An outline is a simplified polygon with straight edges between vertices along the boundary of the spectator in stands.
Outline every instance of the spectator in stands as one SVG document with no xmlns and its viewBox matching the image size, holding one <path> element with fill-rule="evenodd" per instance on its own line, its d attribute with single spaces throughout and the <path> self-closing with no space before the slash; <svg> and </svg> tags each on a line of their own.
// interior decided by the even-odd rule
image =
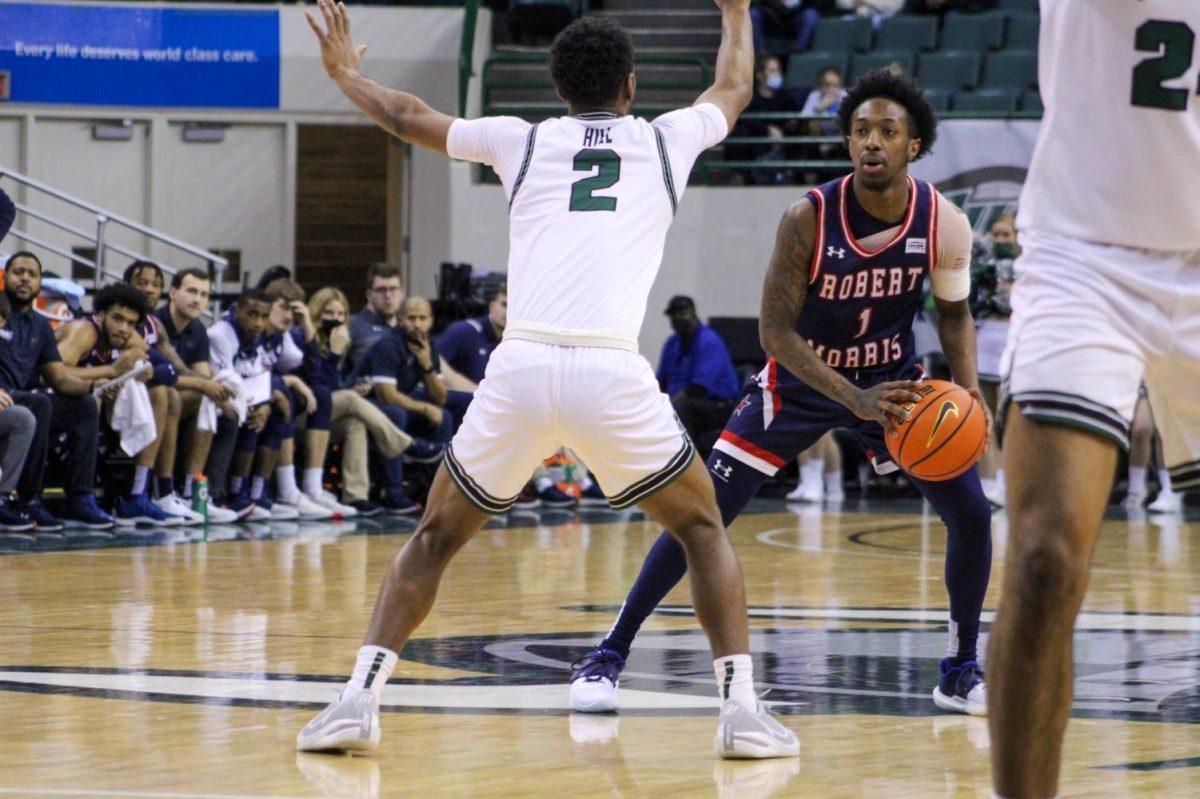
<svg viewBox="0 0 1200 799">
<path fill-rule="evenodd" d="M 0 336 L 0 385 L 18 405 L 28 408 L 37 420 L 36 432 L 18 487 L 23 512 L 31 518 L 39 531 L 61 530 L 65 523 L 48 512 L 41 501 L 50 441 L 63 433 L 67 434 L 64 490 L 67 496 L 61 517 L 69 524 L 93 529 L 110 529 L 114 523 L 112 517 L 99 508 L 93 492 L 94 488 L 99 416 L 96 405 L 90 394 L 100 381 L 80 379 L 69 372 L 63 364 L 48 320 L 33 309 L 32 304 L 41 289 L 42 264 L 34 253 L 20 251 L 10 256 L 5 265 L 4 288 L 13 312 Z M 50 395 L 36 391 L 39 377 L 55 392 Z"/>
<path fill-rule="evenodd" d="M 469 381 L 456 371 L 455 376 L 460 382 L 466 381 L 470 383 L 472 390 L 450 389 L 445 376 L 447 365 L 439 350 L 439 345 L 428 337 L 434 322 L 432 308 L 428 300 L 423 297 L 408 297 L 402 305 L 401 310 L 402 323 L 413 337 L 418 337 L 438 360 L 440 365 L 439 375 L 447 388 L 445 400 L 441 404 L 451 415 L 453 430 L 457 430 L 473 397 L 473 387 L 477 384 L 473 381 Z M 506 298 L 502 298 L 498 304 L 495 299 L 489 305 L 505 306 L 500 313 L 499 328 L 502 332 L 506 318 Z M 479 320 L 469 320 L 468 324 L 481 322 Z M 452 338 L 452 343 L 462 344 L 461 340 L 456 341 Z M 497 324 L 491 323 L 493 331 Z M 418 398 L 429 398 L 419 394 Z"/>
<path fill-rule="evenodd" d="M 5 237 L 15 221 L 16 208 L 14 203 L 4 190 L 0 188 L 0 241 Z"/>
<path fill-rule="evenodd" d="M 375 264 L 367 271 L 367 305 L 350 318 L 349 327 L 351 342 L 347 365 L 354 368 L 375 342 L 399 323 L 399 310 L 405 296 L 401 273 L 398 268 L 387 264 Z"/>
<path fill-rule="evenodd" d="M 15 405 L 12 395 L 0 388 L 0 530 L 11 532 L 28 530 L 34 528 L 34 522 L 22 510 L 14 492 L 17 487 L 26 459 L 36 433 L 36 419 L 28 408 Z M 11 305 L 6 295 L 0 293 L 0 329 L 5 327 L 11 314 Z M 7 198 L 0 190 L 0 239 L 6 231 L 4 203 Z"/>
<path fill-rule="evenodd" d="M 173 429 L 164 430 L 155 472 L 157 502 L 162 509 L 174 513 L 191 507 L 192 491 L 195 478 L 203 474 L 213 440 L 213 430 L 202 429 L 198 423 L 201 404 L 207 398 L 227 419 L 236 420 L 239 413 L 233 401 L 237 394 L 235 389 L 214 379 L 210 361 L 208 333 L 201 320 L 209 305 L 211 282 L 207 271 L 191 267 L 173 275 L 168 302 L 154 313 L 160 332 L 159 349 L 172 361 L 179 376 L 174 387 L 179 399 L 179 424 Z M 236 520 L 236 515 L 210 502 L 207 520 L 214 523 L 228 523 Z M 177 462 L 177 445 L 182 434 L 185 450 L 183 461 L 183 489 L 176 494 L 174 478 Z"/>
<path fill-rule="evenodd" d="M 364 397 L 372 392 L 368 380 L 350 386 L 345 374 L 344 361 L 350 342 L 347 320 L 349 304 L 344 294 L 336 288 L 321 288 L 309 301 L 310 316 L 317 321 L 315 337 L 306 348 L 302 375 L 311 387 L 326 386 L 331 390 L 332 440 L 342 442 L 342 500 L 360 516 L 374 516 L 384 509 L 369 500 L 369 479 L 368 438 L 384 458 L 396 458 L 401 455 L 418 462 L 434 462 L 442 456 L 443 445 L 410 436 L 394 424 L 385 413 Z M 310 493 L 320 485 L 320 476 L 305 470 L 305 492 Z"/>
<path fill-rule="evenodd" d="M 277 512 L 269 501 L 256 502 L 251 498 L 249 479 L 254 454 L 260 435 L 268 440 L 278 433 L 278 426 L 290 416 L 290 404 L 287 397 L 273 387 L 271 377 L 271 363 L 263 343 L 273 302 L 264 290 L 248 289 L 239 297 L 230 311 L 208 329 L 211 363 L 218 381 L 237 386 L 237 400 L 244 423 L 221 416 L 218 421 L 207 467 L 212 502 L 232 510 L 240 519 L 267 520 L 273 518 L 295 518 L 294 512 L 282 505 Z"/>
<path fill-rule="evenodd" d="M 437 347 L 441 358 L 444 377 L 448 388 L 473 393 L 483 379 L 490 356 L 502 338 L 507 321 L 507 289 L 505 285 L 500 285 L 490 300 L 486 315 L 455 322 L 448 326 L 437 340 Z"/>
<path fill-rule="evenodd" d="M 1010 294 L 1014 279 L 1013 264 L 1020 252 L 1014 212 L 1005 212 L 998 216 L 989 227 L 987 251 L 978 254 L 972 267 L 972 314 L 978 323 L 977 338 L 978 372 L 981 392 L 993 415 L 997 413 L 998 394 L 1001 377 L 1000 359 L 1006 345 L 1011 309 Z M 1004 471 L 999 466 L 1000 445 L 992 430 L 991 444 L 980 461 L 980 474 L 984 492 L 993 505 L 1004 505 L 1005 488 Z"/>
<path fill-rule="evenodd" d="M 842 75 L 836 68 L 828 67 L 818 73 L 815 87 L 809 92 L 801 109 L 801 113 L 806 116 L 836 116 L 841 101 L 847 93 L 845 89 Z"/>
<path fill-rule="evenodd" d="M 299 418 L 304 415 L 306 442 L 311 441 L 314 446 L 306 447 L 306 467 L 322 471 L 329 434 L 331 410 L 331 392 L 319 385 L 316 390 L 306 384 L 298 373 L 304 362 L 304 347 L 315 338 L 315 329 L 308 311 L 303 289 L 287 276 L 280 276 L 266 285 L 272 305 L 263 342 L 272 370 L 273 388 L 287 398 L 289 405 L 288 417 L 281 422 L 276 436 L 260 440 L 251 484 L 251 499 L 263 497 L 273 472 L 276 482 L 275 503 L 293 507 L 301 520 L 329 519 L 335 514 L 352 515 L 353 509 L 334 503 L 331 508 L 315 496 L 309 496 L 301 490 L 295 476 L 295 440 Z M 263 480 L 262 490 L 257 482 Z"/>
<path fill-rule="evenodd" d="M 717 333 L 699 321 L 693 299 L 684 295 L 671 298 L 664 313 L 669 316 L 674 334 L 664 342 L 657 373 L 660 386 L 669 396 L 680 420 L 695 443 L 706 456 L 729 417 L 739 389 L 731 357 L 723 341 Z"/>
<path fill-rule="evenodd" d="M 453 420 L 441 405 L 446 401 L 447 389 L 439 374 L 440 361 L 427 336 L 420 333 L 411 323 L 406 324 L 402 322 L 377 341 L 355 367 L 355 380 L 368 379 L 372 386 L 372 400 L 397 426 L 410 434 L 444 444 L 449 441 L 453 430 Z M 406 495 L 403 489 L 403 458 L 388 458 L 384 466 L 384 506 L 390 514 L 401 515 L 418 513 L 422 507 Z"/>
<path fill-rule="evenodd" d="M 836 11 L 846 15 L 862 16 L 870 18 L 875 26 L 883 19 L 900 12 L 906 0 L 835 0 Z"/>
<path fill-rule="evenodd" d="M 834 0 L 754 0 L 750 12 L 756 54 L 764 54 L 768 51 L 767 35 L 794 39 L 795 50 L 808 50 L 818 23 L 822 16 L 834 12 Z"/>
<path fill-rule="evenodd" d="M 977 12 L 993 8 L 997 5 L 997 0 L 905 0 L 903 7 L 904 13 L 919 14 L 936 14 L 943 15 L 948 11 L 967 12 Z"/>
<path fill-rule="evenodd" d="M 56 340 L 63 363 L 73 375 L 83 380 L 113 380 L 149 363 L 149 345 L 137 330 L 145 324 L 149 308 L 142 294 L 128 284 L 118 283 L 106 287 L 94 296 L 93 315 L 64 324 L 56 332 Z M 142 447 L 136 450 L 122 438 L 122 448 L 134 457 L 134 472 L 129 492 L 114 501 L 113 514 L 116 523 L 125 526 L 141 524 L 169 526 L 181 523 L 183 518 L 165 511 L 152 502 L 149 495 L 151 473 L 168 420 L 169 386 L 161 381 L 145 388 L 150 411 L 154 434 Z M 106 394 L 103 399 L 103 417 L 111 423 L 117 399 L 117 394 Z M 139 380 L 149 384 L 154 374 L 148 370 Z M 168 364 L 163 377 L 169 380 L 174 371 Z M 134 388 L 121 387 L 120 393 Z M 135 417 L 135 424 L 144 421 Z"/>
<path fill-rule="evenodd" d="M 729 158 L 735 160 L 782 160 L 792 155 L 795 149 L 786 147 L 780 142 L 784 137 L 799 132 L 799 121 L 745 119 L 745 114 L 768 113 L 799 113 L 801 107 L 794 93 L 784 86 L 784 75 L 780 60 L 773 56 L 762 56 L 757 60 L 755 76 L 755 92 L 745 113 L 734 127 L 733 136 L 767 137 L 780 143 L 769 145 L 727 145 L 726 152 Z M 751 182 L 760 185 L 793 183 L 795 175 L 789 170 L 764 170 L 750 172 Z"/>
</svg>

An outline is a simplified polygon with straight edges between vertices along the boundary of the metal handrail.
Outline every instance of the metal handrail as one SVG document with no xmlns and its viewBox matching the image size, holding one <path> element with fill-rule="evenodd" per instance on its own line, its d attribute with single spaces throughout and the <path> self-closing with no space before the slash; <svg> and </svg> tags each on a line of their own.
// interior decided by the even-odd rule
<svg viewBox="0 0 1200 799">
<path fill-rule="evenodd" d="M 21 186 L 35 190 L 94 215 L 96 222 L 95 234 L 89 233 L 49 214 L 29 207 L 27 203 L 14 203 L 18 211 L 82 239 L 94 246 L 96 255 L 92 260 L 84 258 L 22 230 L 14 227 L 10 232 L 13 237 L 40 247 L 93 270 L 95 277 L 94 287 L 99 290 L 105 277 L 120 279 L 120 274 L 105 269 L 105 255 L 108 249 L 136 260 L 149 260 L 145 255 L 109 240 L 107 229 L 110 225 L 121 227 L 199 259 L 209 265 L 213 273 L 213 315 L 220 316 L 219 296 L 223 289 L 224 276 L 228 266 L 228 260 L 221 256 L 114 213 L 6 167 L 0 166 L 0 178 L 8 177 Z M 165 273 L 173 275 L 179 270 L 168 264 L 159 264 Z"/>
</svg>

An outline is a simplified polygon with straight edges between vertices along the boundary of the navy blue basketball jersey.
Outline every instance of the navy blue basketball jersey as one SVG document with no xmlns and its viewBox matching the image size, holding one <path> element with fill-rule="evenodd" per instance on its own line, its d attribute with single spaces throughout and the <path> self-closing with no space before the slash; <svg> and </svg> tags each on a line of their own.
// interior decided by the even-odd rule
<svg viewBox="0 0 1200 799">
<path fill-rule="evenodd" d="M 938 196 L 932 185 L 909 177 L 910 199 L 906 214 L 894 236 L 880 248 L 870 252 L 853 237 L 847 211 L 847 193 L 852 191 L 852 175 L 814 188 L 806 196 L 817 209 L 816 239 L 812 255 L 808 293 L 796 328 L 824 362 L 835 369 L 850 371 L 894 369 L 913 359 L 914 343 L 912 326 L 921 302 L 923 282 L 935 264 Z M 783 391 L 800 381 L 772 361 L 762 375 Z"/>
</svg>

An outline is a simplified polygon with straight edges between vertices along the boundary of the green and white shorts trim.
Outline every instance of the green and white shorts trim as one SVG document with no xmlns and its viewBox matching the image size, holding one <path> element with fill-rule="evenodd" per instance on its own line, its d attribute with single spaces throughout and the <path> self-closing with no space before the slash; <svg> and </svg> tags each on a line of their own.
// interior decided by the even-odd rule
<svg viewBox="0 0 1200 799">
<path fill-rule="evenodd" d="M 1022 234 L 1023 255 L 1017 260 L 1009 334 L 1001 366 L 1005 378 L 1000 420 L 1010 402 L 1016 402 L 1023 414 L 1036 420 L 1089 430 L 1128 449 L 1131 423 L 1143 378 L 1174 487 L 1200 486 L 1200 252 L 1160 252 L 1097 244 L 1037 230 Z"/>
<path fill-rule="evenodd" d="M 506 337 L 495 351 L 462 425 L 446 452 L 446 470 L 464 495 L 484 513 L 499 514 L 509 510 L 536 467 L 560 448 L 568 447 L 581 459 L 615 508 L 627 508 L 669 485 L 692 464 L 696 450 L 678 420 L 668 397 L 660 390 L 650 365 L 638 354 L 621 347 L 570 346 Z"/>
</svg>

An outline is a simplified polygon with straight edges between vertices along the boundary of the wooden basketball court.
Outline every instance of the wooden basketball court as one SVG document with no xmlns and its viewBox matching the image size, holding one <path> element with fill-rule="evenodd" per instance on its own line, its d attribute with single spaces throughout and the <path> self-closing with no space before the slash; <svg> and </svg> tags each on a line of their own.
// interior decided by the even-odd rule
<svg viewBox="0 0 1200 799">
<path fill-rule="evenodd" d="M 451 566 L 434 613 L 406 652 L 385 694 L 384 739 L 378 755 L 364 758 L 296 754 L 293 737 L 314 711 L 330 700 L 351 666 L 384 568 L 403 539 L 405 521 L 210 529 L 210 534 L 150 533 L 135 539 L 0 536 L 0 716 L 0 797 L 345 797 L 450 796 L 989 797 L 986 721 L 937 713 L 929 697 L 945 642 L 944 527 L 914 502 L 787 510 L 781 501 L 759 501 L 730 531 L 746 574 L 759 683 L 803 741 L 798 761 L 720 762 L 710 752 L 716 709 L 710 659 L 683 585 L 648 623 L 622 680 L 623 713 L 604 717 L 571 716 L 566 710 L 568 665 L 605 631 L 658 531 L 638 515 L 613 513 L 516 515 L 483 532 Z M 1152 517 L 1106 521 L 1077 641 L 1076 712 L 1067 741 L 1063 797 L 1196 797 L 1200 785 L 1200 523 Z M 994 608 L 1006 533 L 1003 513 L 995 521 L 997 556 L 987 610 Z"/>
</svg>

